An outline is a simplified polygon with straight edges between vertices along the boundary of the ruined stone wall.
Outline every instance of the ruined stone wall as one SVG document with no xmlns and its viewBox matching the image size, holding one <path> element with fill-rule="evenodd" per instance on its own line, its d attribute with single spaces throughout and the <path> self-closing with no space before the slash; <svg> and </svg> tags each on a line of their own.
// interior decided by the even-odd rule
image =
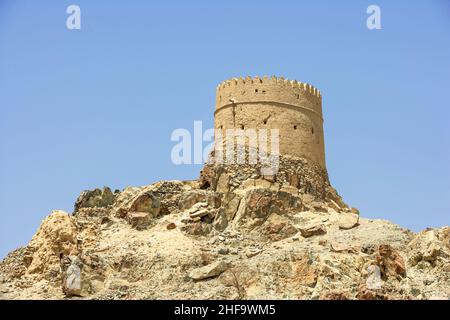
<svg viewBox="0 0 450 320">
<path fill-rule="evenodd" d="M 237 78 L 225 81 L 218 86 L 216 94 L 215 129 L 222 129 L 224 137 L 227 129 L 279 129 L 280 153 L 308 159 L 314 161 L 326 169 L 325 160 L 322 109 L 322 101 L 320 91 L 308 84 L 274 77 L 254 78 Z"/>
</svg>

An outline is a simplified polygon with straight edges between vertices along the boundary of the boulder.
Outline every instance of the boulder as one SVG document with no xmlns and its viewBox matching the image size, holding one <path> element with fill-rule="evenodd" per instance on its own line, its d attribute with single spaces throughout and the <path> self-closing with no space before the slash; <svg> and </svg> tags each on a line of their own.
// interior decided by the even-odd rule
<svg viewBox="0 0 450 320">
<path fill-rule="evenodd" d="M 331 247 L 332 251 L 336 252 L 349 253 L 356 253 L 358 252 L 357 248 L 350 246 L 334 241 L 331 242 Z"/>
<path fill-rule="evenodd" d="M 159 198 L 154 192 L 150 191 L 152 186 L 145 188 L 127 188 L 119 195 L 118 195 L 114 206 L 116 210 L 116 215 L 121 218 L 126 218 L 127 214 L 131 212 L 144 212 L 149 213 L 149 217 L 156 217 L 160 214 L 161 210 L 161 203 Z"/>
<path fill-rule="evenodd" d="M 170 223 L 166 226 L 167 230 L 172 230 L 176 228 L 176 224 L 174 223 Z"/>
<path fill-rule="evenodd" d="M 179 200 L 179 209 L 184 210 L 192 208 L 196 204 L 202 202 L 206 202 L 210 207 L 215 208 L 219 208 L 221 205 L 221 194 L 219 193 L 207 190 L 191 190 L 184 192 L 181 196 Z"/>
<path fill-rule="evenodd" d="M 246 252 L 246 256 L 249 258 L 253 257 L 260 254 L 262 251 L 262 249 L 256 248 L 251 248 Z"/>
<path fill-rule="evenodd" d="M 195 211 L 192 213 L 190 215 L 191 218 L 200 218 L 205 216 L 209 214 L 210 211 L 207 208 L 203 208 L 197 211 Z"/>
<path fill-rule="evenodd" d="M 225 247 L 222 247 L 218 249 L 218 253 L 224 255 L 228 254 L 230 252 L 229 248 Z"/>
<path fill-rule="evenodd" d="M 261 234 L 266 236 L 272 241 L 279 241 L 293 236 L 297 234 L 298 230 L 291 222 L 290 220 L 283 217 L 277 214 L 272 214 L 266 221 L 262 226 L 261 230 Z"/>
<path fill-rule="evenodd" d="M 306 238 L 313 236 L 319 235 L 323 235 L 327 233 L 326 226 L 323 224 L 316 224 L 318 225 L 313 225 L 304 227 L 300 227 L 299 230 L 302 236 Z"/>
<path fill-rule="evenodd" d="M 153 218 L 158 216 L 160 212 L 160 201 L 158 197 L 152 192 L 145 192 L 134 199 L 131 205 L 129 212 L 135 212 L 148 213 L 148 216 Z"/>
<path fill-rule="evenodd" d="M 234 219 L 234 223 L 238 226 L 250 230 L 258 226 L 261 226 L 268 218 L 271 214 L 288 215 L 293 213 L 300 212 L 303 208 L 300 198 L 287 192 L 277 191 L 261 188 L 256 188 L 254 189 L 248 189 L 240 202 L 238 210 Z"/>
<path fill-rule="evenodd" d="M 447 264 L 450 256 L 450 246 L 448 238 L 448 227 L 435 230 L 425 230 L 417 234 L 414 238 L 408 245 L 409 250 L 408 259 L 409 263 L 413 266 L 417 265 L 421 261 L 425 261 L 434 266 L 440 259 L 443 264 Z"/>
<path fill-rule="evenodd" d="M 212 224 L 210 223 L 204 223 L 200 221 L 194 221 L 196 222 L 191 222 L 186 224 L 180 228 L 183 231 L 190 235 L 204 236 L 208 234 L 212 231 Z"/>
<path fill-rule="evenodd" d="M 134 228 L 139 229 L 145 228 L 150 222 L 152 217 L 150 213 L 148 212 L 129 212 L 126 217 L 127 222 Z"/>
<path fill-rule="evenodd" d="M 219 275 L 225 271 L 230 267 L 230 263 L 225 261 L 217 261 L 203 267 L 198 268 L 193 270 L 189 273 L 189 277 L 194 280 L 197 281 L 209 278 L 215 277 Z"/>
<path fill-rule="evenodd" d="M 395 276 L 393 277 L 402 276 L 402 277 L 406 276 L 406 268 L 404 260 L 400 253 L 393 248 L 389 245 L 385 244 L 386 245 L 379 245 L 377 253 L 375 258 L 378 266 L 379 266 L 382 276 L 384 277 Z"/>
<path fill-rule="evenodd" d="M 187 189 L 191 188 L 182 181 L 174 180 L 170 181 L 161 181 L 156 183 L 152 185 L 151 190 L 155 196 L 159 201 L 160 210 L 159 215 L 165 215 L 169 214 L 178 209 L 179 201 L 183 192 Z"/>
<path fill-rule="evenodd" d="M 379 266 L 375 265 L 370 265 L 367 269 L 368 276 L 366 282 L 367 289 L 372 290 L 377 290 L 381 289 L 382 286 L 381 273 Z"/>
<path fill-rule="evenodd" d="M 181 196 L 185 190 L 189 190 L 192 188 L 188 183 L 184 183 L 180 181 L 175 180 L 171 181 L 163 181 L 144 187 L 129 187 L 125 189 L 117 195 L 114 203 L 114 207 L 117 217 L 124 218 L 128 212 L 147 212 L 151 213 L 153 217 L 170 214 L 172 212 L 178 209 L 179 201 Z"/>
<path fill-rule="evenodd" d="M 63 275 L 63 283 L 62 288 L 65 295 L 69 297 L 76 296 L 80 296 L 82 292 L 82 280 L 81 263 L 80 259 L 76 256 L 68 256 L 67 259 L 69 264 Z"/>
<path fill-rule="evenodd" d="M 359 215 L 349 212 L 343 212 L 339 214 L 339 228 L 345 230 L 351 229 L 359 225 Z"/>
<path fill-rule="evenodd" d="M 104 208 L 110 206 L 114 203 L 115 198 L 115 194 L 113 194 L 110 188 L 104 187 L 103 189 L 87 190 L 82 192 L 75 202 L 75 212 L 82 208 L 95 208 L 93 207 Z"/>
<path fill-rule="evenodd" d="M 209 206 L 207 202 L 196 202 L 192 207 L 188 209 L 188 212 L 191 214 L 203 209 Z"/>
</svg>

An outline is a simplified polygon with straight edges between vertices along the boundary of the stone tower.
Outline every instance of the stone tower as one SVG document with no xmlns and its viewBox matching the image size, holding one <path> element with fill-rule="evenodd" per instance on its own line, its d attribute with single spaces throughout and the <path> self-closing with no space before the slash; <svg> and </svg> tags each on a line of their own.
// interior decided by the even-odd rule
<svg viewBox="0 0 450 320">
<path fill-rule="evenodd" d="M 281 77 L 236 78 L 222 82 L 217 88 L 216 97 L 215 122 L 215 129 L 245 129 L 249 128 L 258 129 L 279 129 L 279 147 L 280 155 L 284 155 L 307 159 L 319 165 L 326 171 L 322 111 L 322 101 L 320 91 L 309 84 L 287 80 Z"/>
</svg>

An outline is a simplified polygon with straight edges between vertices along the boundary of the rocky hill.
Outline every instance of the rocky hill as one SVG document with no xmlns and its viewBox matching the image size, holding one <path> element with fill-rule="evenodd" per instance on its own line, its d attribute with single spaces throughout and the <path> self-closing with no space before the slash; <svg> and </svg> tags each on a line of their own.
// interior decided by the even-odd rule
<svg viewBox="0 0 450 320">
<path fill-rule="evenodd" d="M 55 210 L 45 219 L 29 244 L 10 253 L 0 264 L 0 299 L 450 299 L 450 228 L 430 229 L 415 233 L 384 220 L 370 220 L 359 217 L 358 210 L 347 206 L 317 170 L 303 160 L 283 159 L 280 172 L 275 176 L 260 176 L 257 166 L 230 166 L 206 165 L 199 179 L 194 181 L 165 181 L 142 187 L 132 187 L 113 192 L 108 188 L 83 192 L 76 201 L 73 214 Z"/>
</svg>

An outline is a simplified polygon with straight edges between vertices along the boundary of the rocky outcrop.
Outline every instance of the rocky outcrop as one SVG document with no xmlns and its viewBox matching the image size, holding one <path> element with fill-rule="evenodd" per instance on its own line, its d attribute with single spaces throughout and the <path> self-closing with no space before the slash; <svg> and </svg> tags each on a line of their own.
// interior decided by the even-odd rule
<svg viewBox="0 0 450 320">
<path fill-rule="evenodd" d="M 363 219 L 356 209 L 348 207 L 331 187 L 322 172 L 304 160 L 284 159 L 280 173 L 275 176 L 262 176 L 258 167 L 205 166 L 200 179 L 195 181 L 164 181 L 141 187 L 129 187 L 113 193 L 107 188 L 83 192 L 77 200 L 73 214 L 55 210 L 46 218 L 29 244 L 10 253 L 0 264 L 0 299 L 326 299 L 330 300 L 361 299 L 450 299 L 450 228 L 428 229 L 416 234 L 387 221 Z"/>
<path fill-rule="evenodd" d="M 27 273 L 30 274 L 36 274 L 38 278 L 42 277 L 51 280 L 58 277 L 60 273 L 60 262 L 63 257 L 79 254 L 78 240 L 77 238 L 78 234 L 77 223 L 74 217 L 63 211 L 53 211 L 42 223 L 36 234 L 32 239 L 27 247 L 29 251 Z"/>
<path fill-rule="evenodd" d="M 74 207 L 76 212 L 83 208 L 95 208 L 93 207 L 101 208 L 105 208 L 111 206 L 114 202 L 115 196 L 112 192 L 110 188 L 104 187 L 103 189 L 87 190 L 82 192 L 76 201 Z"/>
</svg>

